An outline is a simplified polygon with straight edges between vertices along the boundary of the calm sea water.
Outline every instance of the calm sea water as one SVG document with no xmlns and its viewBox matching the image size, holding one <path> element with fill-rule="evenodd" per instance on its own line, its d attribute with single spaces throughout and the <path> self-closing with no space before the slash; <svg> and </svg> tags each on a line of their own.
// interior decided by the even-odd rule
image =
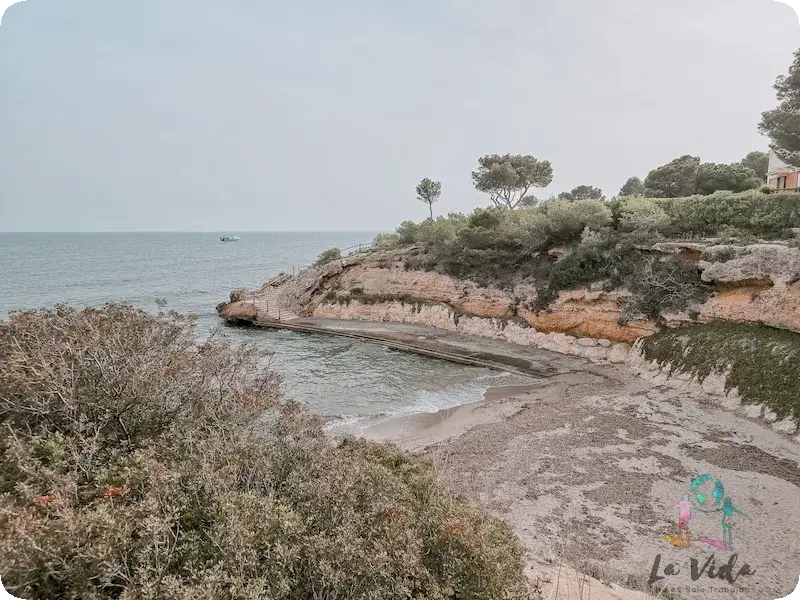
<svg viewBox="0 0 800 600">
<path fill-rule="evenodd" d="M 22 234 L 0 233 L 0 319 L 5 319 L 11 310 L 44 307 L 63 302 L 78 306 L 101 306 L 108 302 L 123 301 L 148 310 L 156 310 L 156 299 L 165 299 L 169 308 L 198 315 L 198 336 L 205 336 L 221 326 L 215 308 L 235 287 L 259 288 L 267 278 L 297 266 L 311 264 L 320 252 L 334 246 L 345 248 L 372 240 L 374 233 L 240 233 L 240 242 L 222 243 L 216 233 L 154 233 Z M 238 341 L 253 342 L 274 352 L 272 367 L 283 376 L 284 394 L 302 401 L 331 420 L 331 426 L 357 428 L 359 423 L 412 412 L 430 412 L 479 399 L 487 387 L 519 383 L 518 379 L 509 375 L 391 351 L 378 346 L 341 338 L 252 329 L 221 328 L 220 334 Z"/>
</svg>

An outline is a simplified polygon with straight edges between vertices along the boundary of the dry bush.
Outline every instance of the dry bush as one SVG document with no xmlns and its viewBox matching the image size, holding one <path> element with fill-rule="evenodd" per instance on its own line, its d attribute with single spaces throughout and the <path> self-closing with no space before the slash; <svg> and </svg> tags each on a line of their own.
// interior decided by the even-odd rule
<svg viewBox="0 0 800 600">
<path fill-rule="evenodd" d="M 249 347 L 235 348 L 215 340 L 196 347 L 192 322 L 175 314 L 150 315 L 127 306 L 114 305 L 101 309 L 76 310 L 68 307 L 19 313 L 0 325 L 0 572 L 7 591 L 24 598 L 138 599 L 473 598 L 527 598 L 521 548 L 507 527 L 468 506 L 436 482 L 428 465 L 389 446 L 348 439 L 335 447 L 324 437 L 319 420 L 297 405 L 280 399 L 278 379 L 263 370 L 262 354 Z"/>
</svg>

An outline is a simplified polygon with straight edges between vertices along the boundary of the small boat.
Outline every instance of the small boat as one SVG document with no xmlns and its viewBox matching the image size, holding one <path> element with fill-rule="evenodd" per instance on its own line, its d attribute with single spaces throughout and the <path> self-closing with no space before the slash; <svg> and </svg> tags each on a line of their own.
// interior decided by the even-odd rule
<svg viewBox="0 0 800 600">
<path fill-rule="evenodd" d="M 235 236 L 221 236 L 220 239 L 223 242 L 232 242 L 239 241 L 241 237 Z"/>
</svg>

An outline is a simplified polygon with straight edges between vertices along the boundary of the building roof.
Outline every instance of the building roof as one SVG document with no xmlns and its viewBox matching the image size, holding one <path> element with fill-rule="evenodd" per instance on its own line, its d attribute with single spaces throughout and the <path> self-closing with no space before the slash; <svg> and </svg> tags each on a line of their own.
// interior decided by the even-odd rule
<svg viewBox="0 0 800 600">
<path fill-rule="evenodd" d="M 800 171 L 800 168 L 788 165 L 780 159 L 774 151 L 770 150 L 769 152 L 768 175 L 771 175 L 779 173 L 794 172 Z"/>
</svg>

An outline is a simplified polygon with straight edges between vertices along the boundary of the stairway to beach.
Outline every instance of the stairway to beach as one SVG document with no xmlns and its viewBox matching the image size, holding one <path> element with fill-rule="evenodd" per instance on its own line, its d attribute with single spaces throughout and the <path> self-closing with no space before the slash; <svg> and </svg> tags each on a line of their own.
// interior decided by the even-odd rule
<svg viewBox="0 0 800 600">
<path fill-rule="evenodd" d="M 290 321 L 299 318 L 298 315 L 287 309 L 279 302 L 279 292 L 277 288 L 267 288 L 253 300 L 256 306 L 260 317 L 280 321 Z"/>
</svg>

